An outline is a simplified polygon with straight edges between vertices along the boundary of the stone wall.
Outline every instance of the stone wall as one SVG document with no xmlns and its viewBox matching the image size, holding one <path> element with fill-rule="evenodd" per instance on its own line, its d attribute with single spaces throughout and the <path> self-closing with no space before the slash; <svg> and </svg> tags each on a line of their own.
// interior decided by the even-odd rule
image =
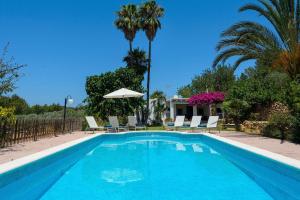
<svg viewBox="0 0 300 200">
<path fill-rule="evenodd" d="M 258 134 L 262 134 L 263 129 L 268 125 L 268 122 L 266 121 L 246 121 L 248 120 L 244 121 L 241 125 L 241 131 L 248 133 Z"/>
</svg>

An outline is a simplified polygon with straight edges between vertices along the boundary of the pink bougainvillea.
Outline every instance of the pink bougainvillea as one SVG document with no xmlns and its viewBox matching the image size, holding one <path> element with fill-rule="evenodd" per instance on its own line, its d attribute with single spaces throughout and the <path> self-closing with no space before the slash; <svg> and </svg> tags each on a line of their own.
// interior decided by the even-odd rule
<svg viewBox="0 0 300 200">
<path fill-rule="evenodd" d="M 209 92 L 207 93 L 203 93 L 195 95 L 189 98 L 188 101 L 190 105 L 207 105 L 212 104 L 219 103 L 223 102 L 225 97 L 224 93 L 220 92 Z"/>
</svg>

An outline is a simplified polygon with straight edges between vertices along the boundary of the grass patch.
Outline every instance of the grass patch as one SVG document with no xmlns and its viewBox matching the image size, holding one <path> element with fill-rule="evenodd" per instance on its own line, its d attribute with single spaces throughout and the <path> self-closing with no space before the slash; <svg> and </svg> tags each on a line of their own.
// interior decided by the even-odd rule
<svg viewBox="0 0 300 200">
<path fill-rule="evenodd" d="M 151 130 L 149 131 L 154 130 L 165 130 L 164 126 L 151 126 L 146 128 L 148 129 L 146 130 Z"/>
</svg>

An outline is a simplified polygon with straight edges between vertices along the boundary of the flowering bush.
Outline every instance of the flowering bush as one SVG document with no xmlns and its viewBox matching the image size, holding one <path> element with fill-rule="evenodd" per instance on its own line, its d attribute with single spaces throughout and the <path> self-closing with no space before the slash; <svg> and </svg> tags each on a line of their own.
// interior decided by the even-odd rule
<svg viewBox="0 0 300 200">
<path fill-rule="evenodd" d="M 0 106 L 0 124 L 1 122 L 4 123 L 14 123 L 16 119 L 15 115 L 14 114 L 15 108 L 5 108 Z"/>
<path fill-rule="evenodd" d="M 220 92 L 209 92 L 207 93 L 203 93 L 195 95 L 188 99 L 189 104 L 192 105 L 207 105 L 216 103 L 220 103 L 223 102 L 225 97 L 224 93 Z"/>
</svg>

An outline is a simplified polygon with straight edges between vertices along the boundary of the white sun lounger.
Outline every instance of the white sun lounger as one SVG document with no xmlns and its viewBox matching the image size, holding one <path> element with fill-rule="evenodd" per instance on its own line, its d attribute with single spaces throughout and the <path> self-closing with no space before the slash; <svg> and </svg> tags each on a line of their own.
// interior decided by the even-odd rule
<svg viewBox="0 0 300 200">
<path fill-rule="evenodd" d="M 146 127 L 145 126 L 141 126 L 137 125 L 137 121 L 136 116 L 128 116 L 128 124 L 127 124 L 129 129 L 132 128 L 136 129 L 135 130 L 139 129 L 143 129 L 146 130 Z"/>
<path fill-rule="evenodd" d="M 200 129 L 202 128 L 198 126 L 202 123 L 201 122 L 202 116 L 193 116 L 191 121 L 190 126 L 184 126 L 179 128 L 185 129 L 189 129 L 193 130 L 196 129 Z"/>
<path fill-rule="evenodd" d="M 220 116 L 209 116 L 208 122 L 207 123 L 205 127 L 201 127 L 199 128 L 206 129 L 208 130 L 209 133 L 211 129 L 217 129 L 218 127 L 217 128 L 219 117 Z M 220 133 L 220 130 L 219 131 Z"/>
<path fill-rule="evenodd" d="M 205 127 L 209 130 L 212 129 L 217 128 L 219 117 L 220 116 L 210 116 L 208 120 L 207 127 Z M 219 131 L 220 133 L 220 130 Z"/>
<path fill-rule="evenodd" d="M 199 128 L 199 126 L 201 122 L 202 116 L 193 116 L 192 119 L 190 126 L 190 128 Z"/>
<path fill-rule="evenodd" d="M 93 116 L 86 116 L 85 118 L 87 122 L 89 127 L 88 128 L 89 130 L 93 130 L 93 132 L 96 130 L 104 130 L 104 127 L 100 126 L 98 126 L 96 121 L 95 120 Z"/>
<path fill-rule="evenodd" d="M 198 126 L 202 123 L 201 122 L 202 116 L 193 116 L 192 119 L 190 126 L 190 129 L 193 129 L 191 130 L 196 129 L 200 129 L 202 128 Z"/>
<path fill-rule="evenodd" d="M 108 127 L 108 131 L 109 129 L 114 130 L 116 130 L 118 132 L 121 130 L 128 130 L 128 128 L 123 126 L 120 126 L 119 123 L 117 116 L 109 116 L 109 122 L 111 126 L 112 127 Z"/>
<path fill-rule="evenodd" d="M 185 116 L 176 116 L 175 123 L 174 121 L 174 126 L 168 126 L 168 128 L 175 129 L 176 130 L 178 128 L 183 127 L 184 123 Z"/>
</svg>

